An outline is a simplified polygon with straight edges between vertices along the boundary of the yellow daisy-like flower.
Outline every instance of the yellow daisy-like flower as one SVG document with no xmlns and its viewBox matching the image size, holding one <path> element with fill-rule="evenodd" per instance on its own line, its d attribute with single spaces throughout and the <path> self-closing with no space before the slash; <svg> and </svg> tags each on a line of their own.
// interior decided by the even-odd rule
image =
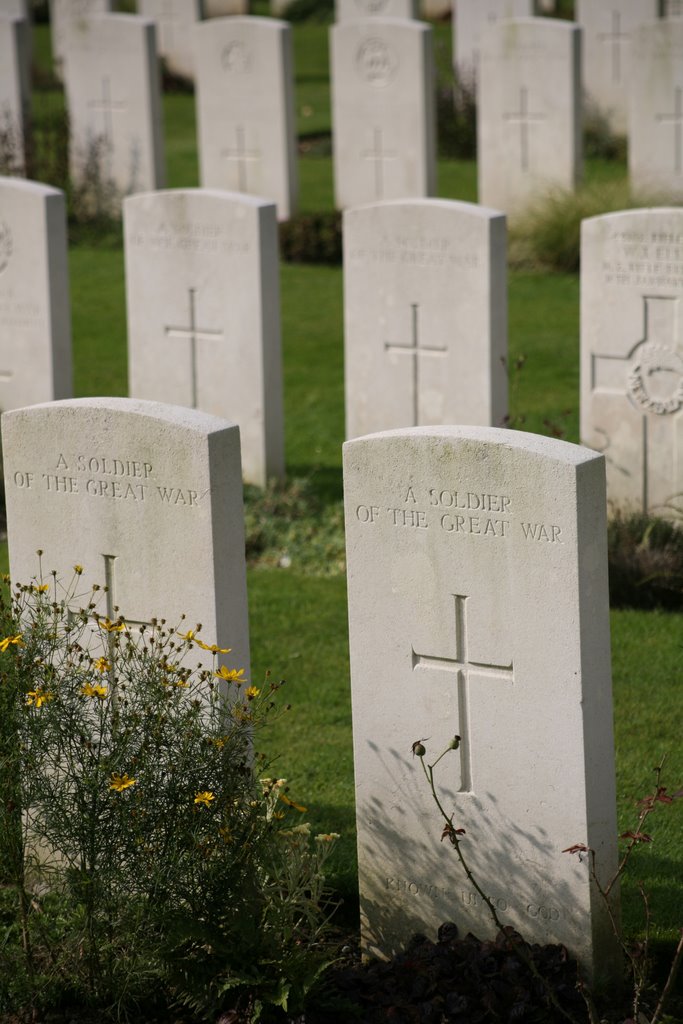
<svg viewBox="0 0 683 1024">
<path fill-rule="evenodd" d="M 221 668 L 214 672 L 214 676 L 223 680 L 233 682 L 239 685 L 247 681 L 243 677 L 245 669 L 229 669 L 225 666 L 221 666 Z"/>
<path fill-rule="evenodd" d="M 196 630 L 189 630 L 184 634 L 178 633 L 181 639 L 190 642 L 196 642 L 195 640 Z"/>
<path fill-rule="evenodd" d="M 93 662 L 93 667 L 102 673 L 107 672 L 112 668 L 111 663 L 104 657 L 100 657 Z"/>
<path fill-rule="evenodd" d="M 74 568 L 74 572 L 78 575 L 82 574 L 84 570 L 83 566 L 79 564 L 75 564 L 73 568 Z"/>
<path fill-rule="evenodd" d="M 98 620 L 99 626 L 107 632 L 122 632 L 126 630 L 125 623 L 120 619 L 113 623 L 107 616 L 102 620 Z"/>
<path fill-rule="evenodd" d="M 112 773 L 109 789 L 117 792 L 121 792 L 131 787 L 137 783 L 137 779 L 130 777 L 126 772 L 122 775 L 116 773 Z"/>
<path fill-rule="evenodd" d="M 36 593 L 46 593 L 49 589 L 49 584 L 43 584 L 41 585 L 33 585 L 31 589 Z"/>
<path fill-rule="evenodd" d="M 16 634 L 3 638 L 0 642 L 0 652 L 5 652 L 10 645 L 14 645 L 23 646 L 22 634 Z"/>
<path fill-rule="evenodd" d="M 83 696 L 95 697 L 101 699 L 105 699 L 107 695 L 107 686 L 87 683 L 82 688 L 81 692 Z"/>
<path fill-rule="evenodd" d="M 245 692 L 247 699 L 252 699 L 256 697 L 260 694 L 260 689 L 254 686 L 249 686 Z"/>
<path fill-rule="evenodd" d="M 228 653 L 232 650 L 229 648 L 221 648 L 215 644 L 207 644 L 200 640 L 195 638 L 194 641 L 199 647 L 214 654 L 219 653 Z"/>
<path fill-rule="evenodd" d="M 288 806 L 302 813 L 306 813 L 307 808 L 302 805 L 299 805 L 290 799 L 284 792 L 279 792 L 279 799 Z"/>
<path fill-rule="evenodd" d="M 194 804 L 197 805 L 201 804 L 207 807 L 209 807 L 211 803 L 215 798 L 213 792 L 209 791 L 199 791 L 195 796 L 194 800 Z"/>
<path fill-rule="evenodd" d="M 37 687 L 36 689 L 27 693 L 26 698 L 26 702 L 27 706 L 34 706 L 39 709 L 43 704 L 48 702 L 53 699 L 55 695 L 49 691 Z"/>
</svg>

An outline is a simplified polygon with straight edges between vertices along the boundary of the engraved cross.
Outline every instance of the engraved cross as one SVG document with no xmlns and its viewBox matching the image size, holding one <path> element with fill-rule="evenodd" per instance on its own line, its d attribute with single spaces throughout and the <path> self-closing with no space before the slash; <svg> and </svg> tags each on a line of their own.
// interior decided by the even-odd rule
<svg viewBox="0 0 683 1024">
<path fill-rule="evenodd" d="M 460 736 L 460 760 L 461 774 L 459 791 L 465 793 L 473 793 L 473 774 L 470 729 L 470 709 L 469 705 L 470 675 L 475 673 L 477 677 L 500 681 L 510 684 L 514 683 L 513 665 L 512 660 L 507 666 L 470 660 L 468 652 L 467 609 L 467 596 L 453 595 L 455 606 L 455 655 L 451 657 L 442 657 L 417 653 L 413 645 L 411 649 L 413 670 L 444 671 L 455 675 L 456 679 L 458 710 L 458 723 L 457 730 Z"/>
<path fill-rule="evenodd" d="M 446 355 L 446 348 L 420 344 L 418 318 L 419 304 L 411 303 L 411 340 L 409 345 L 393 344 L 385 341 L 384 347 L 386 351 L 410 356 L 412 360 L 412 426 L 420 426 L 420 409 L 419 405 L 420 391 L 420 356 L 438 358 Z"/>
<path fill-rule="evenodd" d="M 622 69 L 622 53 L 621 48 L 622 42 L 630 40 L 630 34 L 621 32 L 621 15 L 619 11 L 614 10 L 611 17 L 612 23 L 612 28 L 610 32 L 599 33 L 597 38 L 602 42 L 611 42 L 612 46 L 611 50 L 612 78 L 613 82 L 620 82 Z"/>
<path fill-rule="evenodd" d="M 365 150 L 361 152 L 361 158 L 367 161 L 373 161 L 374 167 L 375 200 L 380 200 L 384 198 L 384 160 L 394 160 L 397 155 L 394 151 L 384 150 L 383 145 L 383 131 L 379 128 L 375 128 L 373 132 L 373 148 L 369 150 Z"/>
<path fill-rule="evenodd" d="M 683 89 L 676 86 L 674 96 L 674 111 L 669 114 L 656 114 L 656 120 L 661 123 L 668 123 L 673 124 L 674 130 L 674 170 L 676 174 L 680 174 L 683 170 Z"/>
<path fill-rule="evenodd" d="M 191 384 L 192 408 L 198 409 L 197 341 L 212 341 L 223 339 L 224 335 L 222 330 L 213 330 L 196 327 L 196 288 L 189 288 L 189 327 L 167 326 L 164 329 L 166 337 L 186 339 L 190 341 Z"/>
<path fill-rule="evenodd" d="M 93 110 L 102 112 L 104 123 L 104 134 L 107 144 L 110 149 L 113 147 L 113 114 L 118 113 L 125 112 L 127 108 L 127 104 L 122 101 L 114 101 L 111 97 L 111 86 L 109 77 L 105 76 L 102 80 L 102 99 L 89 101 L 88 106 Z"/>
<path fill-rule="evenodd" d="M 239 125 L 235 128 L 236 134 L 236 149 L 229 148 L 221 151 L 221 156 L 228 161 L 235 161 L 237 165 L 238 181 L 238 192 L 248 192 L 248 163 L 261 160 L 261 153 L 257 150 L 247 150 L 245 143 L 245 131 L 243 126 Z"/>
<path fill-rule="evenodd" d="M 520 125 L 520 148 L 521 170 L 525 172 L 529 171 L 529 130 L 531 123 L 545 121 L 545 115 L 538 113 L 531 113 L 529 109 L 528 89 L 522 85 L 520 89 L 520 102 L 518 111 L 503 114 L 504 121 Z"/>
</svg>

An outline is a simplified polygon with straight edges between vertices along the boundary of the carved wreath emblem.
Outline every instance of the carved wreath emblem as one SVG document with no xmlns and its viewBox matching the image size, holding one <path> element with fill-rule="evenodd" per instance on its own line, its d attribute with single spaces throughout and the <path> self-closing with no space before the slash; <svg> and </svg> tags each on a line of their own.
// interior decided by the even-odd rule
<svg viewBox="0 0 683 1024">
<path fill-rule="evenodd" d="M 373 37 L 363 41 L 358 50 L 356 57 L 356 66 L 361 77 L 374 86 L 381 87 L 386 86 L 395 73 L 398 63 L 396 56 L 380 38 Z"/>
<path fill-rule="evenodd" d="M 672 414 L 683 408 L 683 356 L 661 344 L 649 343 L 641 346 L 637 352 L 629 370 L 627 379 L 629 392 L 638 404 L 647 411 L 660 415 Z"/>
<path fill-rule="evenodd" d="M 0 273 L 2 273 L 8 265 L 13 251 L 13 241 L 11 229 L 6 221 L 0 221 Z"/>
</svg>

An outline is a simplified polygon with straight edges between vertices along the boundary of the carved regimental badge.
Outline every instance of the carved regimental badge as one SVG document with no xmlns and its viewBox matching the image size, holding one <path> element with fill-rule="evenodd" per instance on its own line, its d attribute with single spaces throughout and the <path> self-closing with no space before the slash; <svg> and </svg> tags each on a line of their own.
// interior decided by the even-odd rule
<svg viewBox="0 0 683 1024">
<path fill-rule="evenodd" d="M 363 41 L 358 50 L 356 57 L 356 65 L 358 72 L 363 79 L 375 87 L 385 87 L 394 76 L 398 65 L 398 58 L 381 38 L 374 37 Z"/>
<path fill-rule="evenodd" d="M 12 232 L 9 225 L 4 221 L 0 221 L 0 274 L 4 271 L 8 265 L 13 252 L 13 243 Z"/>
<path fill-rule="evenodd" d="M 232 41 L 224 47 L 221 57 L 221 63 L 224 70 L 230 73 L 245 73 L 249 71 L 251 67 L 251 56 L 249 51 L 245 45 L 239 41 Z"/>
<path fill-rule="evenodd" d="M 627 381 L 630 394 L 640 407 L 649 412 L 661 415 L 673 414 L 683 408 L 683 358 L 680 354 L 664 345 L 656 343 L 646 343 L 639 347 L 636 352 L 628 373 Z"/>
</svg>

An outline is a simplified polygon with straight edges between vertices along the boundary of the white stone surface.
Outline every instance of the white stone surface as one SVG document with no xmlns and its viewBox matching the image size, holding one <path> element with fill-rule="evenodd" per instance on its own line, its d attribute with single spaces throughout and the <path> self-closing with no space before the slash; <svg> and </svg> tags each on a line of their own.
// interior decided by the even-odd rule
<svg viewBox="0 0 683 1024">
<path fill-rule="evenodd" d="M 204 641 L 233 649 L 220 660 L 249 674 L 249 648 L 239 431 L 235 425 L 200 412 L 122 398 L 88 398 L 17 410 L 2 417 L 10 572 L 14 582 L 27 583 L 38 574 L 37 549 L 43 550 L 42 567 L 47 576 L 53 568 L 65 585 L 73 578 L 74 563 L 85 567 L 78 586 L 87 604 L 93 583 L 110 587 L 98 610 L 113 620 L 123 613 L 133 632 L 156 616 L 185 631 L 201 622 Z M 212 659 L 198 648 L 192 652 L 191 664 Z"/>
<path fill-rule="evenodd" d="M 331 74 L 335 199 L 338 208 L 397 198 L 422 198 L 433 194 L 436 187 L 434 72 L 431 27 L 415 20 L 374 18 L 340 23 L 331 27 Z"/>
<path fill-rule="evenodd" d="M 470 88 L 474 86 L 478 72 L 482 30 L 488 25 L 504 19 L 530 17 L 533 13 L 533 0 L 457 0 L 453 18 L 453 58 L 459 81 Z"/>
<path fill-rule="evenodd" d="M 638 510 L 663 512 L 662 505 L 683 491 L 683 292 L 683 209 L 656 208 L 620 212 L 584 220 L 582 227 L 581 262 L 581 442 L 604 453 L 607 465 L 607 491 L 611 503 Z"/>
<path fill-rule="evenodd" d="M 155 22 L 157 29 L 157 43 L 159 56 L 164 59 L 167 69 L 172 73 L 192 81 L 195 76 L 195 55 L 193 45 L 193 32 L 203 15 L 202 0 L 137 0 L 138 14 Z"/>
<path fill-rule="evenodd" d="M 423 17 L 435 19 L 440 19 L 445 18 L 451 15 L 454 6 L 451 0 L 422 0 L 421 7 L 421 12 Z"/>
<path fill-rule="evenodd" d="M 683 21 L 670 21 L 661 20 L 640 27 L 633 32 L 631 43 L 631 92 L 629 112 L 629 134 L 628 161 L 631 186 L 647 195 L 663 197 L 668 201 L 683 199 Z"/>
<path fill-rule="evenodd" d="M 70 162 L 74 179 L 80 181 L 87 177 L 89 164 L 94 157 L 99 164 L 101 181 L 112 194 L 112 206 L 117 205 L 121 195 L 162 187 L 164 183 L 164 168 L 160 79 L 153 22 L 135 15 L 97 15 L 80 21 L 68 32 L 68 52 L 65 62 L 65 88 L 71 128 Z"/>
<path fill-rule="evenodd" d="M 335 7 L 335 16 L 337 22 L 375 17 L 416 18 L 418 14 L 418 5 L 417 0 L 336 0 Z"/>
<path fill-rule="evenodd" d="M 71 325 L 70 319 L 65 198 L 61 191 L 38 183 L 0 177 L 0 411 L 70 397 L 72 393 Z"/>
<path fill-rule="evenodd" d="M 390 955 L 418 931 L 434 937 L 440 923 L 454 920 L 461 933 L 493 938 L 495 928 L 448 842 L 441 842 L 443 824 L 411 745 L 421 738 L 431 765 L 456 734 L 461 737 L 460 749 L 447 754 L 435 770 L 437 792 L 455 827 L 464 829 L 462 845 L 475 876 L 505 923 L 516 927 L 529 941 L 564 943 L 596 977 L 611 971 L 613 944 L 603 905 L 591 886 L 588 865 L 562 851 L 579 841 L 595 848 L 598 874 L 604 882 L 615 867 L 617 833 L 612 722 L 604 459 L 576 445 L 516 431 L 454 426 L 387 432 L 345 443 L 344 460 L 350 649 L 362 935 L 362 946 L 369 955 Z"/>
<path fill-rule="evenodd" d="M 663 17 L 674 19 L 683 17 L 683 0 L 664 0 L 663 13 Z"/>
<path fill-rule="evenodd" d="M 278 242 L 275 206 L 268 201 L 230 193 L 197 189 L 171 191 L 128 198 L 124 204 L 124 219 L 129 352 L 129 395 L 198 408 L 214 415 L 229 415 L 240 427 L 244 480 L 263 486 L 269 478 L 283 476 L 284 463 Z"/>
<path fill-rule="evenodd" d="M 296 210 L 298 195 L 292 32 L 290 24 L 273 18 L 251 17 L 231 17 L 202 23 L 195 28 L 194 36 L 197 59 L 197 79 L 196 83 L 200 178 L 202 186 L 252 194 L 273 200 L 276 204 L 280 221 L 289 219 Z"/>
<path fill-rule="evenodd" d="M 346 437 L 356 437 L 376 431 L 421 425 L 459 423 L 503 426 L 507 412 L 507 287 L 505 215 L 474 204 L 444 200 L 391 201 L 351 209 L 344 212 L 344 304 Z"/>
<path fill-rule="evenodd" d="M 23 174 L 25 167 L 25 142 L 29 119 L 30 103 L 30 49 L 29 24 L 26 19 L 6 16 L 0 12 L 0 130 L 4 140 L 0 147 L 0 168 L 6 173 Z"/>
<path fill-rule="evenodd" d="M 98 14 L 109 14 L 112 10 L 112 0 L 49 0 L 52 54 L 56 73 L 62 75 L 62 65 L 68 45 L 68 35 L 73 25 L 77 27 L 89 17 Z"/>
<path fill-rule="evenodd" d="M 628 126 L 628 107 L 631 84 L 630 68 L 631 60 L 631 36 L 634 29 L 659 17 L 659 0 L 575 0 L 575 18 L 583 30 L 583 82 L 589 104 L 600 113 L 615 132 L 625 134 Z"/>
<path fill-rule="evenodd" d="M 249 0 L 204 0 L 204 17 L 211 18 L 230 16 L 240 16 L 249 15 L 250 11 L 250 4 Z"/>
<path fill-rule="evenodd" d="M 558 188 L 572 190 L 578 182 L 582 167 L 582 140 L 580 66 L 581 31 L 571 23 L 542 18 L 531 18 L 495 22 L 482 33 L 478 88 L 478 193 L 480 202 L 516 214 L 549 191 Z"/>
</svg>

